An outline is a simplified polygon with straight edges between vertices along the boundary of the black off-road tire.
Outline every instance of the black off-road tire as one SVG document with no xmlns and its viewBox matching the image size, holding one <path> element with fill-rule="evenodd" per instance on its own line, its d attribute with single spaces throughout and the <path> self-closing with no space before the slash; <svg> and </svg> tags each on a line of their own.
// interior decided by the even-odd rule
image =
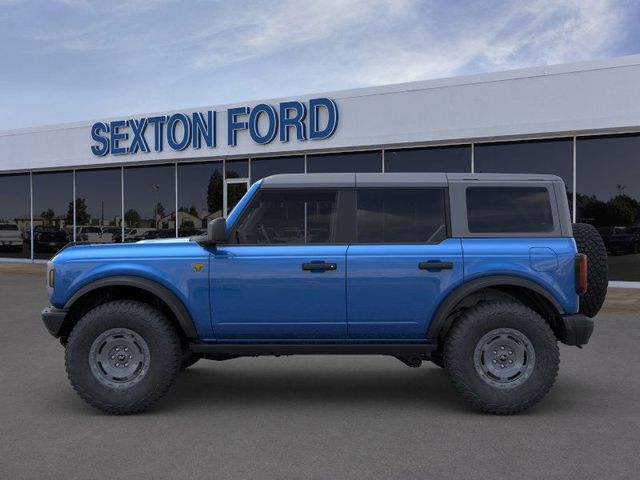
<svg viewBox="0 0 640 480">
<path fill-rule="evenodd" d="M 146 410 L 165 394 L 174 381 L 180 368 L 182 357 L 182 350 L 179 337 L 172 324 L 160 311 L 145 303 L 129 300 L 120 300 L 102 304 L 85 314 L 74 327 L 68 339 L 65 355 L 67 375 L 74 389 L 91 406 L 110 414 L 133 414 Z M 132 362 L 140 359 L 138 375 L 132 374 L 130 382 L 108 384 L 112 377 L 105 379 L 107 375 L 102 365 L 92 361 L 100 350 L 99 346 L 103 337 L 108 342 L 102 351 L 116 348 L 119 332 L 127 332 L 133 343 L 129 343 L 132 352 L 137 345 L 145 345 L 136 352 L 136 357 Z M 123 347 L 118 354 L 123 353 Z M 112 364 L 106 368 L 113 368 Z"/>
<path fill-rule="evenodd" d="M 556 378 L 559 366 L 559 351 L 556 339 L 550 327 L 538 313 L 517 302 L 498 301 L 481 303 L 465 312 L 453 325 L 445 340 L 444 359 L 445 368 L 452 383 L 469 405 L 483 412 L 495 414 L 514 414 L 524 411 L 538 402 L 548 393 Z M 480 345 L 484 345 L 484 339 L 493 337 L 496 331 L 507 332 L 507 336 L 514 331 L 522 335 L 534 352 L 528 356 L 527 376 L 523 375 L 510 383 L 490 384 L 493 378 L 480 373 L 491 361 L 492 350 L 481 362 L 476 362 L 476 354 Z M 495 339 L 496 351 L 500 352 L 499 341 Z"/>
<path fill-rule="evenodd" d="M 573 234 L 579 253 L 587 254 L 587 268 L 588 288 L 586 293 L 580 297 L 580 313 L 590 317 L 596 316 L 603 304 L 606 296 L 608 285 L 608 262 L 606 248 L 602 238 L 596 228 L 589 224 L 579 223 L 573 224 Z"/>
<path fill-rule="evenodd" d="M 183 350 L 183 354 L 182 356 L 180 369 L 183 370 L 188 368 L 196 363 L 201 359 L 200 355 L 195 353 L 187 348 Z"/>
</svg>

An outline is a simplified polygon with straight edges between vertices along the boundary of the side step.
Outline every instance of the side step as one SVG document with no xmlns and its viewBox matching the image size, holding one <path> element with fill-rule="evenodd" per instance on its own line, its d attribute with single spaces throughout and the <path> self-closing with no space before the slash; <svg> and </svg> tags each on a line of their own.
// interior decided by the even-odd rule
<svg viewBox="0 0 640 480">
<path fill-rule="evenodd" d="M 426 358 L 435 350 L 435 346 L 431 344 L 384 343 L 380 344 L 370 343 L 342 343 L 321 344 L 317 343 L 289 344 L 266 344 L 244 343 L 223 343 L 207 344 L 199 343 L 190 345 L 190 349 L 195 353 L 217 355 L 248 356 L 272 356 L 301 354 L 320 355 L 326 354 L 343 355 L 377 355 L 375 354 L 409 357 L 418 356 Z"/>
</svg>

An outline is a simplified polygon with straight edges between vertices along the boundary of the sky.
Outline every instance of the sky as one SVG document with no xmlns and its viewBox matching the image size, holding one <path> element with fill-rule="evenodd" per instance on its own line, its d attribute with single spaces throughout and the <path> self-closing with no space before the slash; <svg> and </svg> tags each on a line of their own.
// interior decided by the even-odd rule
<svg viewBox="0 0 640 480">
<path fill-rule="evenodd" d="M 279 97 L 294 97 L 303 94 L 603 58 L 640 53 L 640 2 L 633 0 L 526 0 L 501 1 L 483 0 L 240 0 L 218 1 L 191 0 L 101 1 L 79 0 L 0 0 L 0 130 L 96 119 Z"/>
</svg>

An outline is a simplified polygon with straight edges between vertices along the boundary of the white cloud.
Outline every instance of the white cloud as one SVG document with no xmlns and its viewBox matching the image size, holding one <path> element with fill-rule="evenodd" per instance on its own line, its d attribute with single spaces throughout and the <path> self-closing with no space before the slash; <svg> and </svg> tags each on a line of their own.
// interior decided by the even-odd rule
<svg viewBox="0 0 640 480">
<path fill-rule="evenodd" d="M 456 31 L 454 26 L 448 29 L 447 35 L 431 39 L 428 28 L 417 33 L 417 41 L 412 44 L 399 38 L 394 41 L 377 42 L 357 52 L 356 67 L 348 74 L 354 76 L 363 84 L 373 85 L 449 76 L 478 71 L 495 71 L 537 65 L 544 65 L 583 60 L 606 54 L 624 31 L 620 26 L 624 13 L 618 2 L 612 0 L 594 1 L 574 0 L 559 2 L 548 0 L 538 0 L 527 2 L 515 2 L 511 8 L 498 12 L 493 19 L 464 22 L 464 28 Z"/>
<path fill-rule="evenodd" d="M 96 0 L 0 0 L 0 60 L 6 100 L 14 100 L 16 90 L 25 92 L 17 102 L 21 109 L 50 112 L 50 118 L 42 117 L 41 122 L 53 123 L 127 112 L 167 110 L 191 105 L 212 104 L 384 84 L 574 61 L 613 55 L 639 41 L 633 21 L 640 9 L 637 3 L 620 0 L 501 0 L 272 0 L 210 1 L 149 0 L 142 2 L 103 2 Z M 35 102 L 33 92 L 54 92 Z"/>
</svg>

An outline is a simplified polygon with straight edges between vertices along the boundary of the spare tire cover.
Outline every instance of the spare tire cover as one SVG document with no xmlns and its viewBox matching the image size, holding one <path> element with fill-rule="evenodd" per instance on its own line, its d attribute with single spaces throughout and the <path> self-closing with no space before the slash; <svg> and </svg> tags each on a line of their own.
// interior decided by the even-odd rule
<svg viewBox="0 0 640 480">
<path fill-rule="evenodd" d="M 586 293 L 580 297 L 580 313 L 593 318 L 600 310 L 604 302 L 606 296 L 608 284 L 608 264 L 606 248 L 604 243 L 599 233 L 593 225 L 581 223 L 575 223 L 573 226 L 573 233 L 578 252 L 588 256 L 587 265 L 588 288 Z"/>
</svg>

